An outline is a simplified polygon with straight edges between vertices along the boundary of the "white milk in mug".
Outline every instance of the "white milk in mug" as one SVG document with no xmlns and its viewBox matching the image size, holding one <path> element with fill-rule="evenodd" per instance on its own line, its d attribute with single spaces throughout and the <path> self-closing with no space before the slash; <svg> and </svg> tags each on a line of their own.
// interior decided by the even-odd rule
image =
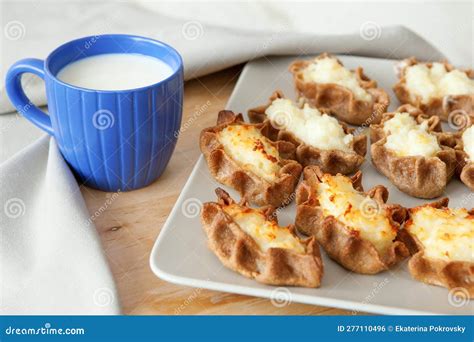
<svg viewBox="0 0 474 342">
<path fill-rule="evenodd" d="M 107 91 L 126 90 L 134 89 L 148 86 L 159 82 L 167 78 L 172 75 L 173 71 L 169 65 L 158 59 L 147 55 L 123 53 L 110 53 L 87 57 L 65 66 L 56 76 L 61 81 L 74 86 L 95 90 L 103 90 Z"/>
</svg>

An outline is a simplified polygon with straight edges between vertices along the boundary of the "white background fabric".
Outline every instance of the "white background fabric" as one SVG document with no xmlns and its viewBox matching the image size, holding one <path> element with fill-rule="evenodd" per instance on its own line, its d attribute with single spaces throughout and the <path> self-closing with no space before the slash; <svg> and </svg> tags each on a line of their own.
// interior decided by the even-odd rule
<svg viewBox="0 0 474 342">
<path fill-rule="evenodd" d="M 1 265 L 1 314 L 113 314 L 119 312 L 119 304 L 112 278 L 102 252 L 94 225 L 90 223 L 88 212 L 74 177 L 62 158 L 54 140 L 44 136 L 1 166 L 0 186 L 2 193 L 2 201 L 3 211 L 0 217 L 1 241 L 0 259 Z"/>
<path fill-rule="evenodd" d="M 1 73 L 3 79 L 9 66 L 18 59 L 29 57 L 45 58 L 50 51 L 62 43 L 78 37 L 106 33 L 131 33 L 157 38 L 175 46 L 184 58 L 187 79 L 213 72 L 263 55 L 280 54 L 312 54 L 324 51 L 388 58 L 402 58 L 414 55 L 424 60 L 434 60 L 446 57 L 459 66 L 472 67 L 472 2 L 420 3 L 294 3 L 230 3 L 222 4 L 201 2 L 185 3 L 140 2 L 2 1 Z M 44 137 L 0 166 L 1 203 L 3 210 L 0 221 L 1 313 L 111 314 L 119 312 L 118 300 L 111 276 L 102 253 L 94 226 L 88 223 L 88 214 L 76 183 L 61 157 L 53 140 Z M 44 134 L 18 114 L 0 114 L 0 163 Z M 36 104 L 45 104 L 44 85 L 29 78 L 24 86 Z M 12 112 L 12 108 L 6 98 L 4 88 L 0 86 L 0 113 Z"/>
</svg>

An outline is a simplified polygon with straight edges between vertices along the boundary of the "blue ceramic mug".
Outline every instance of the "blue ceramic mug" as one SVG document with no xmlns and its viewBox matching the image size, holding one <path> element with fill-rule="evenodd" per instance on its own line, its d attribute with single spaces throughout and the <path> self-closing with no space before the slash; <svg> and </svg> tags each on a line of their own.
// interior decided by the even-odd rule
<svg viewBox="0 0 474 342">
<path fill-rule="evenodd" d="M 18 111 L 34 124 L 54 136 L 62 154 L 81 182 L 89 186 L 106 191 L 125 191 L 143 187 L 151 183 L 161 175 L 170 159 L 176 143 L 182 115 L 183 87 L 183 64 L 179 53 L 171 47 L 161 42 L 147 38 L 129 35 L 101 35 L 78 39 L 67 43 L 54 50 L 45 61 L 37 59 L 24 59 L 17 62 L 9 69 L 6 78 L 6 90 L 11 101 Z M 80 59 L 106 53 L 131 53 L 148 55 L 160 59 L 169 65 L 173 71 L 171 76 L 155 84 L 137 89 L 112 91 L 94 90 L 74 86 L 60 81 L 56 76 L 63 67 Z M 25 94 L 21 86 L 21 76 L 25 73 L 31 73 L 45 79 L 49 116 L 32 104 Z"/>
</svg>

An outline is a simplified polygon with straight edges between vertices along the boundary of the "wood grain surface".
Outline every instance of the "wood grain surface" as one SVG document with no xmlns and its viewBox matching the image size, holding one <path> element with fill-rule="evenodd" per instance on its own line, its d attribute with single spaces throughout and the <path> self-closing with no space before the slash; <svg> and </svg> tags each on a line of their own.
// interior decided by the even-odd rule
<svg viewBox="0 0 474 342">
<path fill-rule="evenodd" d="M 149 258 L 152 247 L 183 186 L 200 154 L 198 143 L 199 134 L 202 129 L 215 123 L 217 111 L 224 109 L 241 71 L 242 65 L 221 72 L 187 82 L 185 88 L 183 115 L 182 122 L 186 124 L 180 137 L 173 156 L 164 174 L 155 182 L 146 188 L 130 192 L 116 194 L 102 192 L 82 186 L 81 190 L 99 233 L 105 253 L 114 276 L 117 286 L 123 313 L 133 315 L 213 314 L 252 315 L 258 314 L 291 315 L 348 315 L 352 312 L 337 309 L 294 303 L 281 307 L 276 307 L 267 299 L 258 298 L 186 287 L 165 282 L 154 275 L 149 266 Z M 189 119 L 196 116 L 196 120 Z"/>
</svg>

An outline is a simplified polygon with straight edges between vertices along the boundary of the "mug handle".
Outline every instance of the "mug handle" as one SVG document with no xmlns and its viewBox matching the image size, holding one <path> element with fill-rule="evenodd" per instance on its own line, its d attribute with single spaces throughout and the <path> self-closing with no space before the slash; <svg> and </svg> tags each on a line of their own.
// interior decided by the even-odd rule
<svg viewBox="0 0 474 342">
<path fill-rule="evenodd" d="M 25 73 L 31 73 L 40 77 L 44 80 L 45 76 L 44 65 L 44 61 L 39 59 L 27 58 L 18 61 L 9 68 L 6 77 L 6 91 L 12 103 L 18 111 L 34 124 L 45 131 L 49 134 L 54 136 L 50 116 L 34 105 L 28 98 L 24 92 L 21 83 L 21 76 Z"/>
</svg>

